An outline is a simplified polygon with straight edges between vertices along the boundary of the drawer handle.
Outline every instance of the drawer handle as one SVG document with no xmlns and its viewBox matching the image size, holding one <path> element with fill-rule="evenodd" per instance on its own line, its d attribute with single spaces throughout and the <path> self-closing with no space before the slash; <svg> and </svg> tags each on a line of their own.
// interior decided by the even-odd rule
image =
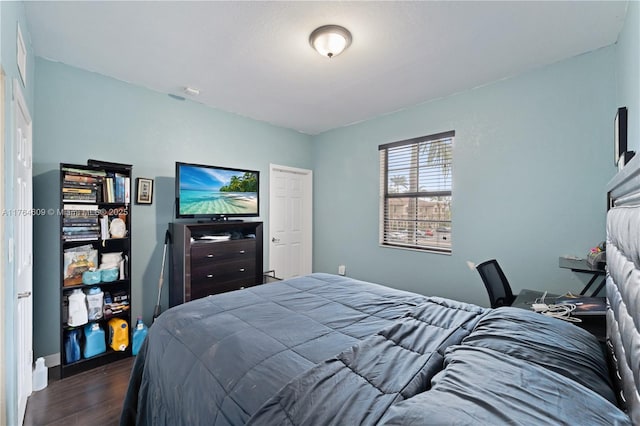
<svg viewBox="0 0 640 426">
<path fill-rule="evenodd" d="M 207 278 L 213 278 L 213 274 L 209 274 L 208 273 Z"/>
<path fill-rule="evenodd" d="M 240 271 L 241 272 L 245 272 L 245 268 L 240 268 L 239 272 Z"/>
<path fill-rule="evenodd" d="M 245 250 L 240 250 L 239 253 L 241 254 L 245 254 Z"/>
<path fill-rule="evenodd" d="M 207 254 L 207 258 L 212 258 L 215 256 L 212 254 Z"/>
</svg>

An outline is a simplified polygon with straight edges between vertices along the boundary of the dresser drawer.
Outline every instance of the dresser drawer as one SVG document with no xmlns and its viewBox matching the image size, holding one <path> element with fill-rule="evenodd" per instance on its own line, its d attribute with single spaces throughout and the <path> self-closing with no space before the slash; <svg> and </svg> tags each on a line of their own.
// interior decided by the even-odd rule
<svg viewBox="0 0 640 426">
<path fill-rule="evenodd" d="M 245 260 L 239 261 L 230 261 L 217 264 L 201 265 L 197 267 L 192 271 L 191 282 L 191 300 L 211 295 L 256 285 L 256 272 L 255 267 L 252 263 Z"/>
<path fill-rule="evenodd" d="M 192 245 L 191 250 L 191 261 L 192 265 L 243 258 L 251 259 L 255 261 L 256 247 L 256 242 L 252 239 L 245 239 L 241 240 L 235 240 L 211 243 L 200 243 Z"/>
<path fill-rule="evenodd" d="M 205 281 L 192 282 L 192 287 L 190 301 L 208 296 L 249 287 L 253 285 L 240 280 L 241 281 L 227 281 L 220 283 Z"/>
<path fill-rule="evenodd" d="M 255 281 L 256 272 L 255 267 L 255 263 L 250 259 L 237 260 L 222 262 L 213 262 L 204 264 L 194 265 L 191 272 L 191 281 L 214 280 L 218 282 L 248 278 L 251 282 Z"/>
</svg>

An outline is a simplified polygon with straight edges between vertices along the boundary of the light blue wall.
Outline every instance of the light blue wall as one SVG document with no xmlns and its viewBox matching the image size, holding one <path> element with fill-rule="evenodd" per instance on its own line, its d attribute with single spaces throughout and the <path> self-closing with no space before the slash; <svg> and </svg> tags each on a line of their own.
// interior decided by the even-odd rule
<svg viewBox="0 0 640 426">
<path fill-rule="evenodd" d="M 617 107 L 626 106 L 628 110 L 628 149 L 635 151 L 636 155 L 640 155 L 640 31 L 640 2 L 631 0 L 628 4 L 627 14 L 623 30 L 618 38 L 617 45 L 616 69 L 617 75 Z"/>
<path fill-rule="evenodd" d="M 143 315 L 146 322 L 150 323 L 156 301 L 165 231 L 173 216 L 175 161 L 181 161 L 261 170 L 261 217 L 267 230 L 269 163 L 305 168 L 311 168 L 311 137 L 299 133 L 212 109 L 192 101 L 179 101 L 165 95 L 99 75 L 38 58 L 37 62 L 35 107 L 38 118 L 35 128 L 34 161 L 35 207 L 48 209 L 59 207 L 59 166 L 61 162 L 85 164 L 88 158 L 133 164 L 133 176 L 155 179 L 153 206 L 133 205 L 132 280 L 133 315 Z M 35 217 L 35 276 L 36 308 L 35 356 L 57 353 L 59 349 L 59 308 L 57 303 L 59 291 L 59 217 Z M 165 310 L 168 306 L 168 291 L 164 288 L 162 305 Z M 265 262 L 269 258 L 265 244 Z"/>
<path fill-rule="evenodd" d="M 584 285 L 582 279 L 569 271 L 558 269 L 558 256 L 567 254 L 582 255 L 604 238 L 606 202 L 604 186 L 615 173 L 612 158 L 612 113 L 615 109 L 614 48 L 610 47 L 577 57 L 519 76 L 345 128 L 331 131 L 314 138 L 314 270 L 335 273 L 339 264 L 346 264 L 347 275 L 429 295 L 437 295 L 488 305 L 486 292 L 476 271 L 468 269 L 466 261 L 477 263 L 490 258 L 498 259 L 516 291 L 524 288 L 548 290 L 552 292 L 577 291 Z M 452 256 L 387 248 L 378 246 L 379 200 L 378 145 L 451 130 L 456 132 L 453 153 L 453 252 Z"/>
<path fill-rule="evenodd" d="M 0 2 L 0 60 L 6 76 L 5 85 L 5 93 L 4 118 L 5 122 L 4 147 L 5 161 L 0 172 L 4 174 L 5 183 L 5 208 L 11 210 L 14 206 L 12 184 L 14 178 L 12 161 L 13 153 L 12 141 L 14 113 L 12 99 L 14 81 L 22 87 L 22 92 L 33 119 L 35 120 L 33 112 L 34 74 L 34 58 L 31 46 L 29 29 L 26 19 L 23 2 Z M 9 263 L 7 257 L 3 256 L 1 260 L 0 277 L 5 296 L 4 305 L 0 311 L 1 318 L 0 323 L 5 332 L 5 341 L 1 343 L 5 356 L 5 363 L 6 383 L 0 384 L 6 391 L 7 419 L 0 419 L 0 423 L 9 424 L 17 424 L 17 396 L 16 392 L 17 380 L 14 333 L 15 304 L 17 293 L 14 281 L 13 265 Z M 19 21 L 21 30 L 27 50 L 27 87 L 22 85 L 17 67 L 16 53 L 17 27 Z M 5 216 L 5 232 L 0 236 L 4 241 L 4 246 L 8 249 L 8 241 L 13 235 L 12 229 L 13 221 L 11 216 Z"/>
<path fill-rule="evenodd" d="M 36 74 L 34 172 L 36 208 L 58 207 L 58 166 L 60 162 L 85 163 L 88 158 L 133 163 L 135 176 L 154 178 L 156 186 L 153 206 L 133 206 L 133 285 L 134 315 L 143 314 L 148 323 L 155 303 L 164 232 L 172 216 L 174 160 L 262 169 L 262 191 L 266 202 L 269 162 L 314 169 L 314 271 L 336 272 L 339 264 L 347 264 L 347 275 L 422 293 L 451 297 L 486 305 L 488 301 L 477 272 L 467 269 L 466 261 L 478 262 L 493 257 L 499 258 L 515 289 L 538 288 L 554 291 L 579 290 L 585 278 L 557 268 L 558 254 L 583 254 L 604 237 L 605 183 L 616 173 L 611 161 L 613 116 L 619 103 L 630 107 L 630 138 L 637 138 L 638 95 L 638 4 L 631 2 L 630 13 L 618 46 L 603 49 L 519 76 L 345 128 L 311 137 L 208 108 L 190 101 L 180 102 L 161 94 L 67 66 L 38 58 Z M 454 253 L 450 256 L 390 249 L 378 247 L 378 144 L 449 130 L 456 130 L 454 153 Z M 59 272 L 58 217 L 35 218 L 35 356 L 58 352 L 57 305 Z M 615 68 L 632 61 L 628 72 L 616 73 Z M 268 204 L 261 204 L 262 219 L 266 219 Z M 167 309 L 167 292 L 161 304 Z"/>
</svg>

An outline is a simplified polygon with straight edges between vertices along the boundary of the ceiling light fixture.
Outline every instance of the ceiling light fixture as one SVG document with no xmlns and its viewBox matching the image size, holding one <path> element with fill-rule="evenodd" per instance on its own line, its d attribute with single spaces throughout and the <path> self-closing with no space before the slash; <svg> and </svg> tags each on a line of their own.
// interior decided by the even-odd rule
<svg viewBox="0 0 640 426">
<path fill-rule="evenodd" d="M 312 47 L 322 55 L 331 58 L 338 55 L 346 49 L 352 43 L 352 37 L 350 32 L 346 28 L 336 25 L 325 25 L 314 30 L 309 37 L 309 41 Z"/>
<path fill-rule="evenodd" d="M 185 87 L 184 90 L 185 93 L 191 96 L 197 96 L 200 94 L 200 90 L 196 88 L 192 87 Z"/>
</svg>

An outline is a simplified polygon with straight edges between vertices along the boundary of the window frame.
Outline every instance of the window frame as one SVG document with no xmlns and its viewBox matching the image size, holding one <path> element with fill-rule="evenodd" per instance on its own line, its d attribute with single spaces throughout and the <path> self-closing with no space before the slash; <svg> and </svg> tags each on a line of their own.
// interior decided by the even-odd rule
<svg viewBox="0 0 640 426">
<path fill-rule="evenodd" d="M 455 130 L 379 145 L 380 187 L 380 195 L 379 244 L 384 247 L 398 248 L 443 254 L 451 254 L 453 249 L 451 237 L 453 229 L 451 211 L 453 196 L 453 149 L 455 137 Z M 420 160 L 420 146 L 426 142 L 433 142 L 450 139 L 449 151 L 443 166 L 448 168 L 448 172 L 443 172 L 443 177 L 448 179 L 448 189 L 428 190 L 420 190 L 410 185 L 409 192 L 396 192 L 390 191 L 389 185 L 390 179 L 389 172 L 389 151 L 398 148 L 409 146 L 415 148 L 418 160 Z M 432 197 L 448 197 L 448 220 L 440 218 L 436 219 L 420 218 L 421 204 L 421 199 Z M 423 222 L 426 230 L 427 223 L 448 223 L 448 232 L 438 231 L 435 236 L 435 242 L 428 241 L 426 232 L 419 243 L 418 227 Z M 390 200 L 411 198 L 407 207 L 410 214 L 403 218 L 394 218 L 390 216 Z M 390 236 L 394 232 L 390 225 L 393 221 L 398 222 L 406 221 L 408 225 L 406 242 L 395 240 Z M 414 165 L 407 161 L 407 170 L 410 176 L 415 174 L 414 184 L 419 186 L 420 182 L 418 178 L 420 170 L 424 168 L 419 161 Z M 448 243 L 444 244 L 440 243 L 440 239 L 445 242 L 448 238 Z"/>
</svg>

